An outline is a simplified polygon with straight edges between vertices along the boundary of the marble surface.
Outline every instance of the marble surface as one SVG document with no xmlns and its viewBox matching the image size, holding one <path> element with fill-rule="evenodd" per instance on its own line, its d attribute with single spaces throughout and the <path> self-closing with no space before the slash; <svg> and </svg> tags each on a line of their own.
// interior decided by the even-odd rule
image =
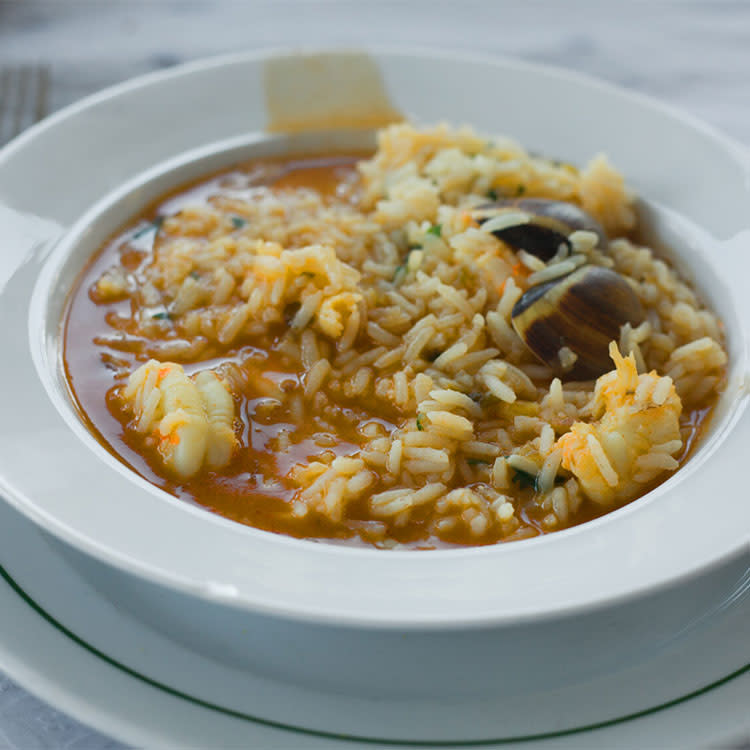
<svg viewBox="0 0 750 750">
<path fill-rule="evenodd" d="M 567 67 L 637 90 L 688 111 L 750 146 L 750 3 L 704 0 L 697 2 L 593 2 L 589 0 L 509 2 L 454 0 L 358 2 L 354 0 L 270 0 L 255 2 L 208 0 L 0 0 L 0 65 L 38 63 L 49 65 L 52 77 L 46 107 L 50 112 L 98 89 L 139 74 L 203 56 L 239 50 L 282 45 L 381 45 L 479 51 Z M 54 710 L 0 674 L 0 749 L 65 748 L 107 750 L 123 746 Z"/>
</svg>

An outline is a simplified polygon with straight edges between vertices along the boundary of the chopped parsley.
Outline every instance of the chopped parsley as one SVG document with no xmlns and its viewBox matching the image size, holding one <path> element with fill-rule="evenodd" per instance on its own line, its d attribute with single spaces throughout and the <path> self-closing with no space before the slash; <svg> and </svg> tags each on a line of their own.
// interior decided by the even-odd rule
<svg viewBox="0 0 750 750">
<path fill-rule="evenodd" d="M 488 408 L 497 403 L 498 399 L 489 392 L 482 393 L 480 392 L 474 392 L 467 394 L 473 401 L 484 408 Z"/>
<path fill-rule="evenodd" d="M 435 224 L 428 229 L 426 233 L 437 237 L 441 237 L 442 231 L 442 224 Z"/>
<path fill-rule="evenodd" d="M 519 484 L 520 489 L 531 488 L 538 492 L 538 475 L 529 473 L 513 467 L 513 473 L 512 481 Z"/>
<path fill-rule="evenodd" d="M 200 278 L 200 274 L 196 271 L 194 270 L 192 271 L 191 271 L 189 275 L 192 279 L 197 280 L 201 279 Z"/>
<path fill-rule="evenodd" d="M 532 488 L 535 492 L 539 492 L 540 488 L 538 482 L 539 478 L 539 474 L 531 474 L 513 467 L 511 467 L 514 473 L 512 479 L 513 482 L 518 483 L 521 489 L 528 488 Z M 561 485 L 566 481 L 565 477 L 557 475 L 554 480 L 554 485 Z"/>
<path fill-rule="evenodd" d="M 520 183 L 517 187 L 516 192 L 516 196 L 520 196 L 524 194 L 526 191 L 526 186 Z"/>
<path fill-rule="evenodd" d="M 493 189 L 487 190 L 486 197 L 489 199 L 493 201 L 497 201 L 499 197 L 497 191 Z"/>
<path fill-rule="evenodd" d="M 490 465 L 491 461 L 485 459 L 477 458 L 466 458 L 467 464 L 472 466 L 485 465 Z"/>
<path fill-rule="evenodd" d="M 243 227 L 248 223 L 247 220 L 242 217 L 238 216 L 232 216 L 230 220 L 235 229 L 239 229 Z"/>
<path fill-rule="evenodd" d="M 155 219 L 139 229 L 131 236 L 131 240 L 135 240 L 142 236 L 151 232 L 155 234 L 160 230 L 165 218 L 164 216 L 157 216 Z"/>
<path fill-rule="evenodd" d="M 416 250 L 423 250 L 422 245 L 417 244 L 413 244 L 408 246 L 407 252 L 402 264 L 396 267 L 392 279 L 393 284 L 399 286 L 403 281 L 408 269 L 408 261 L 411 253 Z"/>
<path fill-rule="evenodd" d="M 417 413 L 416 420 L 416 425 L 418 430 L 423 432 L 425 428 L 423 423 L 424 415 L 421 413 Z"/>
<path fill-rule="evenodd" d="M 164 311 L 156 313 L 152 314 L 151 318 L 158 320 L 171 320 L 171 314 L 165 311 Z"/>
</svg>

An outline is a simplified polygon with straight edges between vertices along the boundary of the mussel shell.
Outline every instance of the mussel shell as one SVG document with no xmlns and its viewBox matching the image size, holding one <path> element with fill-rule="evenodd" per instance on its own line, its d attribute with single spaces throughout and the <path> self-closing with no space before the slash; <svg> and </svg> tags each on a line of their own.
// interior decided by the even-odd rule
<svg viewBox="0 0 750 750">
<path fill-rule="evenodd" d="M 562 201 L 537 198 L 499 200 L 479 206 L 474 210 L 474 216 L 480 225 L 505 211 L 515 211 L 526 215 L 525 219 L 515 224 L 491 231 L 494 235 L 517 250 L 523 249 L 546 262 L 556 254 L 561 244 L 565 244 L 570 251 L 571 247 L 568 235 L 577 230 L 583 230 L 595 233 L 598 238 L 597 246 L 603 249 L 607 247 L 608 239 L 601 225 L 586 212 L 575 204 Z"/>
<path fill-rule="evenodd" d="M 568 378 L 583 379 L 594 378 L 612 369 L 612 363 L 609 357 L 609 342 L 619 340 L 621 327 L 626 323 L 636 326 L 646 317 L 640 300 L 625 279 L 614 271 L 600 266 L 584 265 L 566 276 L 532 287 L 523 294 L 514 307 L 511 315 L 514 328 L 531 351 L 557 373 Z M 566 371 L 560 359 L 560 351 L 565 346 L 578 356 L 574 366 Z"/>
<path fill-rule="evenodd" d="M 555 220 L 568 227 L 570 232 L 579 230 L 592 232 L 596 234 L 599 240 L 598 245 L 602 249 L 608 246 L 608 238 L 601 224 L 587 212 L 576 204 L 569 202 L 549 199 L 535 198 L 511 200 L 509 204 L 538 216 Z"/>
<path fill-rule="evenodd" d="M 494 235 L 512 247 L 517 250 L 524 250 L 545 262 L 551 260 L 559 250 L 560 245 L 566 245 L 569 252 L 573 248 L 567 236 L 547 226 L 532 222 L 528 222 L 493 231 Z"/>
</svg>

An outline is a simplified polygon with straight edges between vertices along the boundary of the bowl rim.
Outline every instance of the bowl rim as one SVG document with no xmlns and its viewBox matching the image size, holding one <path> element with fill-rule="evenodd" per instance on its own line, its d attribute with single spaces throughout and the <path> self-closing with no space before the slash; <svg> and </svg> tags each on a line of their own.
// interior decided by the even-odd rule
<svg viewBox="0 0 750 750">
<path fill-rule="evenodd" d="M 684 582 L 750 551 L 746 539 L 700 566 L 655 581 L 645 582 L 615 594 L 524 612 L 496 612 L 492 615 L 464 618 L 452 611 L 442 618 L 431 615 L 424 617 L 416 610 L 408 614 L 390 612 L 381 618 L 345 610 L 330 611 L 250 598 L 230 585 L 186 580 L 126 555 L 114 553 L 42 509 L 0 475 L 0 487 L 7 498 L 46 530 L 101 561 L 163 585 L 230 606 L 237 606 L 290 618 L 332 623 L 384 627 L 437 627 L 444 628 L 506 624 L 561 617 L 622 603 Z M 283 537 L 245 527 L 239 527 L 248 538 L 261 534 L 277 548 L 299 547 L 305 556 L 315 550 L 329 557 L 384 559 L 413 561 L 415 557 L 469 559 L 495 552 L 509 557 L 519 545 L 525 547 L 558 544 L 557 540 L 567 539 L 637 512 L 640 508 L 634 503 L 589 523 L 547 536 L 511 545 L 493 547 L 413 552 L 352 549 Z M 376 55 L 408 57 L 434 57 L 453 62 L 463 61 L 524 69 L 536 74 L 566 78 L 578 84 L 602 89 L 660 110 L 719 141 L 727 151 L 741 161 L 750 179 L 747 154 L 740 146 L 708 126 L 661 103 L 582 74 L 493 56 L 455 54 L 421 49 L 408 52 L 390 48 L 366 48 Z M 259 63 L 271 56 L 290 53 L 285 47 L 201 59 L 169 70 L 148 74 L 104 90 L 68 107 L 25 133 L 0 152 L 0 170 L 4 159 L 66 118 L 73 117 L 98 103 L 114 99 L 122 93 L 210 69 L 220 70 L 224 65 Z M 70 250 L 104 207 L 116 203 L 125 195 L 176 165 L 195 161 L 196 155 L 217 148 L 216 141 L 163 162 L 121 184 L 84 213 L 57 244 L 50 258 L 61 257 Z M 738 392 L 736 412 L 723 425 L 717 440 L 741 426 L 750 427 L 745 409 L 748 400 L 747 393 Z M 198 512 L 203 520 L 207 512 L 179 501 L 182 511 Z M 655 491 L 655 496 L 663 495 L 674 487 L 669 480 Z M 218 516 L 216 526 L 240 526 Z M 717 446 L 701 446 L 698 453 L 712 454 Z M 303 50 L 303 54 L 338 52 L 343 50 Z M 34 322 L 31 318 L 29 323 L 33 338 Z"/>
<path fill-rule="evenodd" d="M 82 97 L 30 126 L 0 148 L 0 163 L 47 129 L 87 108 L 134 89 L 201 71 L 237 63 L 256 62 L 276 57 L 361 53 L 375 56 L 393 56 L 418 58 L 429 57 L 445 60 L 509 66 L 528 72 L 550 75 L 593 88 L 621 95 L 682 121 L 694 129 L 720 141 L 725 148 L 750 169 L 750 149 L 734 138 L 697 116 L 659 99 L 580 71 L 547 63 L 534 62 L 509 55 L 433 47 L 428 45 L 416 45 L 407 50 L 398 45 L 378 44 L 365 44 L 354 47 L 345 44 L 315 45 L 296 44 L 292 45 L 270 45 L 247 50 L 204 56 L 162 69 L 140 74 Z"/>
</svg>

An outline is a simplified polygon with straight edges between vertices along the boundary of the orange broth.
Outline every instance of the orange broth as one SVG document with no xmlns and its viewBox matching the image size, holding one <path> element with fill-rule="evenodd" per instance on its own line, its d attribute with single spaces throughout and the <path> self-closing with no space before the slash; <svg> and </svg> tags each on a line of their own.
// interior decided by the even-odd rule
<svg viewBox="0 0 750 750">
<path fill-rule="evenodd" d="M 276 350 L 273 332 L 262 340 L 242 340 L 224 348 L 214 345 L 195 362 L 181 362 L 188 373 L 227 361 L 241 361 L 248 372 L 248 386 L 234 395 L 241 448 L 228 467 L 219 472 L 206 471 L 182 483 L 167 475 L 156 452 L 146 439 L 123 429 L 129 420 L 115 395 L 129 374 L 147 359 L 137 345 L 109 347 L 105 338 L 115 327 L 127 331 L 127 319 L 131 312 L 131 300 L 103 304 L 90 293 L 101 273 L 118 262 L 134 275 L 152 259 L 151 249 L 132 241 L 138 223 L 177 212 L 185 203 L 207 202 L 236 176 L 267 172 L 272 176 L 259 179 L 257 189 L 282 191 L 306 186 L 329 198 L 346 194 L 356 201 L 357 163 L 365 154 L 348 154 L 255 161 L 181 187 L 150 206 L 104 245 L 83 270 L 69 301 L 64 328 L 64 364 L 68 382 L 82 419 L 104 447 L 143 477 L 168 492 L 235 521 L 265 530 L 305 538 L 364 545 L 383 540 L 373 531 L 384 525 L 369 518 L 366 500 L 355 501 L 340 524 L 311 513 L 301 519 L 290 514 L 290 504 L 299 491 L 288 476 L 294 464 L 307 461 L 321 453 L 320 444 L 312 441 L 313 435 L 331 430 L 336 438 L 329 449 L 338 455 L 355 455 L 363 442 L 356 428 L 366 421 L 377 421 L 390 431 L 402 420 L 397 412 L 372 411 L 373 404 L 342 398 L 337 414 L 317 415 L 299 425 L 278 410 L 270 417 L 257 407 L 268 387 L 257 388 L 258 383 L 272 383 L 279 389 L 298 388 L 304 373 L 290 358 Z M 435 548 L 478 543 L 467 534 L 457 533 L 447 541 L 429 533 L 427 512 L 418 511 L 406 526 L 388 528 L 387 538 L 415 548 Z M 683 449 L 678 458 L 681 464 L 688 459 L 706 426 L 714 401 L 681 415 Z M 503 541 L 545 534 L 538 511 L 533 507 L 533 489 L 518 487 L 515 496 L 522 501 L 518 514 L 521 528 Z M 601 508 L 586 501 L 566 525 L 572 526 L 602 515 Z M 288 431 L 290 445 L 287 451 L 274 451 L 274 442 L 281 429 Z M 500 538 L 484 538 L 483 543 L 497 542 Z"/>
</svg>

